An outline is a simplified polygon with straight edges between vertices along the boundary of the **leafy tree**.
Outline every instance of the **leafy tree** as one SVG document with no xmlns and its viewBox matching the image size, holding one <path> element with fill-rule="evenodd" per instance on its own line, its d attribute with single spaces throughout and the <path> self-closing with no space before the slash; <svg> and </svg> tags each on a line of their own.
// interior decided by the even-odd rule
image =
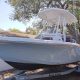
<svg viewBox="0 0 80 80">
<path fill-rule="evenodd" d="M 8 0 L 8 1 L 10 4 L 10 5 L 14 7 L 14 10 L 12 18 L 14 20 L 22 21 L 26 21 L 26 20 L 31 18 L 32 16 L 36 16 L 40 9 L 45 8 L 52 7 L 56 7 L 61 8 L 68 9 L 72 12 L 74 12 L 78 20 L 77 27 L 76 25 L 77 29 L 77 31 L 78 29 L 80 33 L 80 25 L 79 27 L 80 23 L 80 0 L 74 0 L 76 2 L 74 3 L 73 4 L 73 0 Z M 70 28 L 70 25 L 68 25 L 69 32 L 73 32 L 71 34 L 75 37 L 74 35 L 76 32 L 74 28 L 74 27 L 71 26 Z M 75 8 L 73 7 L 76 6 Z M 78 35 L 77 38 L 79 37 Z M 70 29 L 71 28 L 73 29 Z"/>
<path fill-rule="evenodd" d="M 73 0 L 8 0 L 8 1 L 10 4 L 10 5 L 14 7 L 14 10 L 12 18 L 13 20 L 26 21 L 26 20 L 31 18 L 32 16 L 37 15 L 37 14 L 41 8 L 43 8 L 47 7 L 45 8 L 52 7 L 64 8 L 67 9 L 68 7 L 68 9 L 73 11 L 75 9 L 73 9 L 75 4 L 76 7 L 77 5 L 77 10 L 76 8 L 77 12 L 75 13 L 79 13 L 79 10 L 78 12 L 80 5 L 80 0 L 74 0 L 76 2 L 74 3 L 73 4 Z"/>
<path fill-rule="evenodd" d="M 15 28 L 10 28 L 9 31 L 12 32 L 21 32 L 21 31 Z"/>
<path fill-rule="evenodd" d="M 26 33 L 29 34 L 34 35 L 38 34 L 39 30 L 40 29 L 28 27 L 26 30 Z"/>
<path fill-rule="evenodd" d="M 66 4 L 70 1 L 69 0 L 65 0 L 64 4 L 63 2 L 62 4 L 62 0 L 8 0 L 8 1 L 11 5 L 12 6 L 13 6 L 15 10 L 13 16 L 12 15 L 13 20 L 18 19 L 16 20 L 22 21 L 26 21 L 26 19 L 28 19 L 34 15 L 36 15 L 39 11 L 41 8 L 48 7 L 46 8 L 50 7 L 53 7 L 66 8 L 64 9 L 68 8 L 68 4 Z"/>
</svg>

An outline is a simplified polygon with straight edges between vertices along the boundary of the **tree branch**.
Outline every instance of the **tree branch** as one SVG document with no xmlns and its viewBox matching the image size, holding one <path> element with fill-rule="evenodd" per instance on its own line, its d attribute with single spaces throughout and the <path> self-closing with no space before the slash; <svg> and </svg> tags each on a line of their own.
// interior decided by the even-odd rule
<svg viewBox="0 0 80 80">
<path fill-rule="evenodd" d="M 49 6 L 52 2 L 54 0 L 50 0 L 48 4 L 47 5 L 48 8 Z"/>
</svg>

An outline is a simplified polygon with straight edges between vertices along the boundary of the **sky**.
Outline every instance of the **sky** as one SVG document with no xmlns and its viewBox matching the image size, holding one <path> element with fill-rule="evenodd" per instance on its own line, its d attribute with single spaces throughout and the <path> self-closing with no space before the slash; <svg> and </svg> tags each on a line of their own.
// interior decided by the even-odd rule
<svg viewBox="0 0 80 80">
<path fill-rule="evenodd" d="M 26 30 L 26 26 L 27 27 L 31 26 L 33 21 L 34 21 L 35 18 L 30 20 L 31 21 L 26 24 L 26 25 L 21 22 L 16 21 L 18 20 L 14 21 L 13 22 L 10 18 L 9 20 L 10 15 L 12 14 L 14 9 L 8 4 L 4 2 L 6 1 L 4 0 L 0 0 L 0 28 L 6 30 L 11 29 L 9 28 L 14 28 L 19 29 L 19 30 L 24 32 Z"/>
</svg>

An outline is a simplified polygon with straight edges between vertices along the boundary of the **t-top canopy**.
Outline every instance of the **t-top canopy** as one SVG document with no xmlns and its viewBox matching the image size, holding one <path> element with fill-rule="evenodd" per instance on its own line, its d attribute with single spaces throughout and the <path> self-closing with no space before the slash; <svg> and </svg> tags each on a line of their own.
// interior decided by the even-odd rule
<svg viewBox="0 0 80 80">
<path fill-rule="evenodd" d="M 76 23 L 77 22 L 77 18 L 67 10 L 63 9 L 55 8 L 47 8 L 44 10 L 40 10 L 38 14 L 38 16 L 42 19 L 47 21 L 48 23 L 53 24 L 57 24 L 59 22 L 60 25 L 63 25 L 64 21 L 67 25 L 68 24 Z"/>
</svg>

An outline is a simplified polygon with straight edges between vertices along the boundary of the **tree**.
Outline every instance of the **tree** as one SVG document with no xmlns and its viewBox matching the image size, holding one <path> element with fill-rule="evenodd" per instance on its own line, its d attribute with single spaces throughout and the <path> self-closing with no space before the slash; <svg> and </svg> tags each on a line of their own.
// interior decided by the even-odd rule
<svg viewBox="0 0 80 80">
<path fill-rule="evenodd" d="M 11 6 L 13 6 L 15 11 L 12 13 L 14 13 L 12 17 L 13 20 L 24 21 L 29 20 L 32 16 L 36 16 L 40 9 L 44 8 L 47 7 L 45 8 L 51 7 L 55 7 L 68 9 L 72 12 L 76 11 L 74 12 L 77 12 L 75 14 L 78 20 L 77 27 L 77 28 L 80 32 L 80 26 L 79 28 L 80 22 L 80 7 L 79 9 L 80 5 L 80 0 L 74 0 L 75 2 L 75 4 L 73 4 L 73 0 L 8 0 L 8 2 L 9 2 Z M 73 37 L 75 32 L 76 33 L 76 31 L 74 29 L 74 27 L 70 27 L 73 29 L 71 29 L 68 27 L 69 32 L 72 32 Z M 75 10 L 74 7 L 74 6 L 76 6 Z M 69 24 L 68 26 L 70 26 Z"/>
<path fill-rule="evenodd" d="M 35 35 L 40 31 L 36 28 L 33 28 L 29 27 L 26 29 L 26 33 L 28 34 Z"/>
<path fill-rule="evenodd" d="M 72 13 L 76 16 L 78 21 L 76 25 L 75 26 L 75 27 L 74 27 L 71 25 L 68 27 L 69 32 L 72 32 L 73 38 L 74 36 L 79 44 L 80 42 L 80 25 L 79 27 L 80 23 L 80 0 L 72 0 L 68 3 L 70 4 L 69 10 L 73 12 Z M 76 27 L 76 28 L 75 30 L 74 28 Z"/>
<path fill-rule="evenodd" d="M 70 1 L 69 0 L 65 0 L 64 4 L 63 2 L 62 4 L 62 0 L 8 0 L 8 2 L 9 2 L 11 6 L 13 6 L 15 10 L 13 16 L 12 15 L 13 20 L 17 20 L 16 19 L 20 21 L 26 21 L 26 19 L 28 19 L 32 17 L 32 16 L 37 14 L 41 8 L 48 7 L 55 7 L 66 8 L 64 9 L 68 8 L 68 4 L 66 4 Z"/>
<path fill-rule="evenodd" d="M 21 32 L 21 31 L 15 28 L 10 28 L 9 31 L 12 32 Z"/>
<path fill-rule="evenodd" d="M 56 7 L 68 9 L 73 11 L 73 6 L 76 5 L 78 7 L 80 7 L 80 0 L 74 0 L 75 2 L 75 4 L 73 4 L 73 0 L 9 0 L 7 1 L 11 4 L 10 5 L 14 7 L 14 10 L 12 18 L 13 20 L 26 21 L 26 20 L 31 18 L 32 16 L 37 14 L 41 8 L 48 7 L 46 8 L 51 7 Z"/>
</svg>

